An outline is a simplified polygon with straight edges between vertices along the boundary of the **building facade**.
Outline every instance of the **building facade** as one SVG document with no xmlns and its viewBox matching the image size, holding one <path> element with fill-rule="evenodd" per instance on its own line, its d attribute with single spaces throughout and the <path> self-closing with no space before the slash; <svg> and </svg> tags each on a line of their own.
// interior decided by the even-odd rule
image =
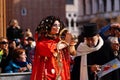
<svg viewBox="0 0 120 80">
<path fill-rule="evenodd" d="M 116 17 L 120 15 L 120 0 L 79 0 L 79 6 L 80 4 L 78 15 L 79 13 L 78 18 L 78 19 L 80 22 L 83 21 L 90 20 L 91 18 L 95 18 L 96 16 L 101 17 L 108 19 L 112 17 Z"/>
<path fill-rule="evenodd" d="M 45 17 L 50 15 L 54 15 L 60 17 L 64 22 L 65 20 L 65 0 L 6 0 L 6 24 L 8 25 L 10 20 L 13 19 L 17 19 L 19 23 L 19 24 L 24 31 L 26 28 L 30 28 L 34 35 L 35 29 L 39 23 L 41 19 Z"/>
<path fill-rule="evenodd" d="M 119 22 L 120 24 L 120 0 L 67 0 L 68 2 L 68 4 L 66 4 L 66 16 L 68 23 L 68 27 L 71 27 L 72 23 L 73 23 L 74 23 L 75 26 L 72 26 L 76 28 L 76 24 L 77 24 L 77 30 L 78 30 L 80 31 L 76 31 L 78 32 L 76 35 L 81 33 L 80 29 L 78 28 L 81 28 L 84 23 L 89 22 L 94 19 L 95 20 L 97 18 L 101 18 L 107 20 L 114 19 L 112 18 L 117 18 L 117 22 Z M 69 29 L 73 32 L 76 32 L 74 29 Z M 71 21 L 73 18 L 73 22 L 72 21 Z"/>
<path fill-rule="evenodd" d="M 80 29 L 83 24 L 90 21 L 90 20 L 94 18 L 99 17 L 107 19 L 115 18 L 119 16 L 120 16 L 120 0 L 51 0 L 31 0 L 0 0 L 0 36 L 5 36 L 6 32 L 6 27 L 9 23 L 10 20 L 14 18 L 18 20 L 19 22 L 19 24 L 24 31 L 26 28 L 30 28 L 34 34 L 34 32 L 36 27 L 39 23 L 42 18 L 49 15 L 52 15 L 59 16 L 64 22 L 65 20 L 67 25 L 66 25 L 69 29 L 69 31 L 76 35 L 79 35 L 80 33 Z M 120 18 L 119 21 L 117 22 L 120 22 Z"/>
<path fill-rule="evenodd" d="M 79 7 L 78 9 L 79 5 L 78 2 L 79 4 L 79 0 L 66 0 L 66 23 L 68 28 L 71 33 L 73 33 L 73 35 L 77 35 L 78 37 L 79 33 L 78 31 L 79 31 L 78 27 L 79 29 L 77 22 L 78 15 L 78 11 Z"/>
</svg>

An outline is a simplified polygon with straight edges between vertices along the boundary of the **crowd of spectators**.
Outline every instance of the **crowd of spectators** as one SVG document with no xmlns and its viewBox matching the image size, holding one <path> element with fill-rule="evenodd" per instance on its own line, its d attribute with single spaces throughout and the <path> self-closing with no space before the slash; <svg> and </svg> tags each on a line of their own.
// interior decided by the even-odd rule
<svg viewBox="0 0 120 80">
<path fill-rule="evenodd" d="M 34 51 L 36 44 L 34 40 L 34 38 L 31 31 L 30 32 L 30 28 L 27 28 L 26 31 L 23 31 L 19 25 L 17 20 L 16 19 L 12 19 L 9 24 L 7 28 L 6 38 L 2 37 L 0 37 L 0 73 L 7 73 L 22 72 L 27 72 L 32 70 L 32 63 L 34 56 Z"/>
</svg>

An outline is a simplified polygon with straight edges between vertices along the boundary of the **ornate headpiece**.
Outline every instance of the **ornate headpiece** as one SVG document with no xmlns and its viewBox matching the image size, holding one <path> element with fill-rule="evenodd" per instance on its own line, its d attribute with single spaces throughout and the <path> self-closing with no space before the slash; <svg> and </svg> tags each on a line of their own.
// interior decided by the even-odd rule
<svg viewBox="0 0 120 80">
<path fill-rule="evenodd" d="M 47 17 L 42 20 L 41 21 L 36 30 L 38 33 L 46 33 L 50 32 L 52 26 L 56 20 L 60 21 L 60 23 L 61 23 L 60 19 L 59 19 L 54 16 L 49 16 Z"/>
</svg>

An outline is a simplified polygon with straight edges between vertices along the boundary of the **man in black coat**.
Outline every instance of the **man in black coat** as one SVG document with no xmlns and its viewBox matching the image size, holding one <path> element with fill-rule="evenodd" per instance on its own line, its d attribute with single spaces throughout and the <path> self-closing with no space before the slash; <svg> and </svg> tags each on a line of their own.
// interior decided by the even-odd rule
<svg viewBox="0 0 120 80">
<path fill-rule="evenodd" d="M 100 70 L 100 67 L 98 66 L 105 65 L 103 64 L 107 63 L 115 58 L 111 47 L 109 43 L 109 42 L 102 41 L 104 40 L 99 36 L 96 24 L 94 23 L 90 23 L 88 24 L 87 24 L 83 26 L 83 30 L 84 42 L 82 42 L 78 45 L 77 50 L 77 55 L 74 60 L 74 64 L 73 69 L 71 75 L 71 80 L 98 80 L 98 76 L 96 75 L 98 70 Z M 120 76 L 116 75 L 111 72 L 112 73 L 109 73 L 102 77 L 100 80 L 116 80 L 120 79 Z M 117 79 L 114 79 L 115 78 Z"/>
</svg>

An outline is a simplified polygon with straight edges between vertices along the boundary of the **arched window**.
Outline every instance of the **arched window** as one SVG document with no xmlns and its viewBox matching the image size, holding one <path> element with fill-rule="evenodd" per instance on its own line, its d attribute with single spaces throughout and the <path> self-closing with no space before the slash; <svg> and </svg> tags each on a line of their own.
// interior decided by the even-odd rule
<svg viewBox="0 0 120 80">
<path fill-rule="evenodd" d="M 83 0 L 83 6 L 84 10 L 83 8 L 84 12 L 83 10 L 84 14 L 86 14 L 86 9 L 85 0 Z"/>
<path fill-rule="evenodd" d="M 111 3 L 112 11 L 114 11 L 114 0 L 111 0 Z"/>
<path fill-rule="evenodd" d="M 74 0 L 66 0 L 66 4 L 70 4 L 73 5 L 74 4 Z"/>
<path fill-rule="evenodd" d="M 71 27 L 74 27 L 74 20 L 72 18 L 71 23 Z"/>
<path fill-rule="evenodd" d="M 68 19 L 66 17 L 66 25 L 68 28 L 69 24 Z"/>
<path fill-rule="evenodd" d="M 104 8 L 104 12 L 106 12 L 106 2 L 108 1 L 104 0 L 103 0 Z"/>
<path fill-rule="evenodd" d="M 78 28 L 79 24 L 79 23 L 80 22 L 76 21 L 76 25 Z"/>
</svg>

